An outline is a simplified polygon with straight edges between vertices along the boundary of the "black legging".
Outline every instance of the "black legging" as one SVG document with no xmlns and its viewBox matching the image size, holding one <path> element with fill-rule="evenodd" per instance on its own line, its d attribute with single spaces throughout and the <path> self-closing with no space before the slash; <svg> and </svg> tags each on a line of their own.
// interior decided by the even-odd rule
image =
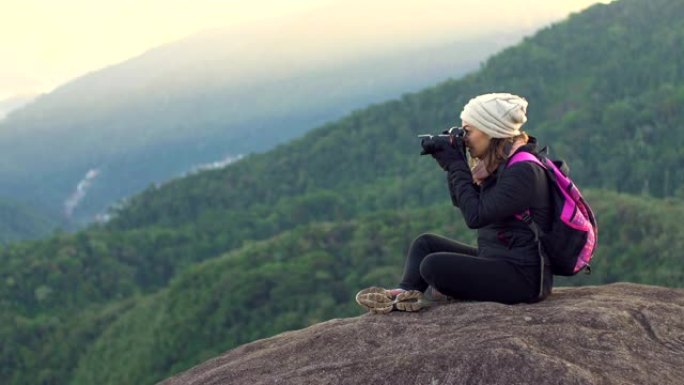
<svg viewBox="0 0 684 385">
<path fill-rule="evenodd" d="M 425 291 L 430 284 L 440 292 L 458 299 L 485 301 L 494 301 L 503 303 L 538 302 L 540 271 L 539 265 L 521 266 L 506 260 L 477 256 L 477 248 L 435 234 L 425 233 L 417 237 L 411 244 L 404 269 L 404 275 L 399 287 L 408 290 L 416 290 Z M 549 294 L 552 283 L 552 275 L 549 268 L 545 263 L 544 292 L 543 299 Z"/>
</svg>

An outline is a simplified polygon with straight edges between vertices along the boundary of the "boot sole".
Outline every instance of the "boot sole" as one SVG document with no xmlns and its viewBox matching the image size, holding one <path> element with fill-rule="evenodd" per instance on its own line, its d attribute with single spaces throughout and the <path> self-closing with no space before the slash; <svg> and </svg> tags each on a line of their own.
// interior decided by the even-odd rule
<svg viewBox="0 0 684 385">
<path fill-rule="evenodd" d="M 369 287 L 358 292 L 355 297 L 357 303 L 373 313 L 380 314 L 390 313 L 393 309 L 394 301 L 384 288 L 376 287 Z"/>
<path fill-rule="evenodd" d="M 412 312 L 418 311 L 428 306 L 429 306 L 429 302 L 424 299 L 423 293 L 417 290 L 411 290 L 400 293 L 396 296 L 396 300 L 395 307 L 399 310 L 403 311 Z"/>
</svg>

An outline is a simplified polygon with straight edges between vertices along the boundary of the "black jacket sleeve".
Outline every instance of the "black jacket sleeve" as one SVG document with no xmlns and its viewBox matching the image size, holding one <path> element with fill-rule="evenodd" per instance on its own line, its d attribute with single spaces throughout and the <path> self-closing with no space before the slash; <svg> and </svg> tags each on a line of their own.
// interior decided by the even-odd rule
<svg viewBox="0 0 684 385">
<path fill-rule="evenodd" d="M 452 203 L 455 207 L 459 207 L 457 198 L 456 189 L 456 184 L 451 182 L 452 174 L 448 172 L 446 174 L 447 183 Z M 481 187 L 473 182 L 472 181 L 472 174 L 469 170 L 467 178 L 471 181 L 473 188 L 477 191 L 478 195 Z"/>
<path fill-rule="evenodd" d="M 473 183 L 471 171 L 465 162 L 455 162 L 450 164 L 447 173 L 449 188 L 454 205 L 461 209 L 466 223 L 469 228 L 479 228 L 494 222 L 522 212 L 530 207 L 533 189 L 538 182 L 532 167 L 538 167 L 528 162 L 519 162 L 503 170 L 496 183 L 486 195 L 486 199 L 481 199 L 479 186 Z"/>
</svg>

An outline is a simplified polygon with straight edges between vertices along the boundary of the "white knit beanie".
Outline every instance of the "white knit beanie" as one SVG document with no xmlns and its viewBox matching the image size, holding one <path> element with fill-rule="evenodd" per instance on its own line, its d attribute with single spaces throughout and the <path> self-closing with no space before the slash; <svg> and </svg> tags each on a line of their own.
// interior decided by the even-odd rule
<svg viewBox="0 0 684 385">
<path fill-rule="evenodd" d="M 496 138 L 502 138 L 515 136 L 520 134 L 520 127 L 527 121 L 526 112 L 528 102 L 522 97 L 508 93 L 489 93 L 472 98 L 465 106 L 460 115 L 461 119 L 471 123 L 491 137 Z"/>
</svg>

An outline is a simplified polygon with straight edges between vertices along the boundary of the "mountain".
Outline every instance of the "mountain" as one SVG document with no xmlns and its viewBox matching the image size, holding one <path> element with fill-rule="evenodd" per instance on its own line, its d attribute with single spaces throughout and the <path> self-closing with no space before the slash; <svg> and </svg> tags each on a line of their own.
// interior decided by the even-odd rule
<svg viewBox="0 0 684 385">
<path fill-rule="evenodd" d="M 684 163 L 684 129 L 684 110 L 675 107 L 684 103 L 684 51 L 679 47 L 684 40 L 684 2 L 661 0 L 646 3 L 640 0 L 623 0 L 608 5 L 598 4 L 564 22 L 543 29 L 531 38 L 490 58 L 481 70 L 457 80 L 448 80 L 430 88 L 355 112 L 264 154 L 254 154 L 227 168 L 167 183 L 163 188 L 152 186 L 142 193 L 128 199 L 125 208 L 113 210 L 115 218 L 106 226 L 120 229 L 159 224 L 166 226 L 201 222 L 203 214 L 225 218 L 242 217 L 251 210 L 318 189 L 333 191 L 364 207 L 372 206 L 428 204 L 435 197 L 443 197 L 442 181 L 435 178 L 430 161 L 415 156 L 421 150 L 416 135 L 428 132 L 436 133 L 457 123 L 458 114 L 470 98 L 481 93 L 503 90 L 525 96 L 530 103 L 525 129 L 551 148 L 550 155 L 568 160 L 571 174 L 580 186 L 589 186 L 636 194 L 684 198 L 684 169 L 677 166 Z M 383 191 L 376 196 L 360 195 L 359 185 L 374 185 Z M 172 211 L 168 208 L 172 201 L 178 202 Z"/>
<path fill-rule="evenodd" d="M 37 97 L 39 95 L 29 94 L 24 94 L 11 97 L 0 100 L 0 122 L 8 114 L 13 110 L 15 110 L 27 104 Z"/>
<path fill-rule="evenodd" d="M 573 176 L 597 214 L 600 241 L 591 275 L 557 279 L 556 286 L 603 284 L 623 281 L 684 288 L 682 216 L 681 182 L 673 171 L 659 196 L 656 181 L 668 159 L 678 161 L 677 130 L 681 113 L 668 107 L 683 83 L 670 71 L 671 62 L 662 60 L 684 30 L 676 25 L 684 14 L 681 2 L 623 0 L 606 5 L 598 5 L 546 29 L 517 46 L 494 56 L 476 73 L 359 110 L 264 153 L 248 155 L 220 169 L 204 171 L 155 186 L 124 202 L 109 222 L 95 224 L 73 234 L 59 233 L 43 240 L 12 243 L 0 251 L 0 375 L 12 384 L 55 383 L 154 383 L 244 343 L 333 318 L 359 315 L 352 294 L 364 286 L 396 284 L 409 242 L 422 232 L 436 232 L 473 244 L 474 236 L 450 202 L 444 174 L 430 157 L 421 157 L 417 133 L 436 132 L 451 125 L 469 96 L 502 88 L 530 97 L 529 131 L 569 162 Z M 638 122 L 651 118 L 653 131 L 636 141 L 630 125 L 612 124 L 618 104 L 649 107 L 639 111 Z M 623 72 L 609 73 L 610 59 L 631 51 L 614 42 L 610 30 L 623 28 L 631 45 L 650 44 L 649 57 L 620 61 Z M 554 67 L 537 69 L 540 55 L 562 64 L 572 46 L 587 55 L 582 62 L 566 62 L 561 77 Z M 570 103 L 566 81 L 587 88 L 592 100 Z M 629 65 L 649 63 L 653 82 L 632 89 L 638 70 Z M 572 119 L 601 116 L 601 124 L 570 126 Z M 616 185 L 615 163 L 628 178 Z M 618 87 L 598 99 L 606 81 Z M 601 57 L 590 60 L 595 46 L 602 48 Z M 649 188 L 644 188 L 642 174 L 650 178 Z M 671 39 L 658 39 L 666 30 Z M 504 82 L 520 82 L 516 88 Z"/>
<path fill-rule="evenodd" d="M 521 39 L 526 30 L 464 38 L 456 35 L 447 42 L 413 41 L 411 46 L 400 42 L 388 47 L 371 47 L 351 41 L 343 41 L 334 49 L 324 46 L 315 33 L 301 36 L 301 23 L 292 23 L 212 30 L 152 49 L 134 58 L 82 76 L 37 99 L 23 108 L 14 111 L 0 123 L 0 196 L 48 207 L 70 222 L 69 231 L 99 219 L 108 206 L 151 185 L 181 176 L 198 165 L 267 150 L 330 120 L 336 119 L 351 111 L 473 70 L 489 55 Z M 96 174 L 76 201 L 71 198 L 90 172 Z"/>
<path fill-rule="evenodd" d="M 50 231 L 58 227 L 68 225 L 60 220 L 59 215 L 54 214 L 50 215 L 48 208 L 42 208 L 30 207 L 23 203 L 5 199 L 0 199 L 0 226 L 0 245 L 6 244 L 13 241 L 17 241 L 25 239 L 35 239 L 50 233 Z"/>
<path fill-rule="evenodd" d="M 684 373 L 684 290 L 621 282 L 599 286 L 555 288 L 551 296 L 539 304 L 506 305 L 493 302 L 465 302 L 443 305 L 416 313 L 394 312 L 384 315 L 367 314 L 351 318 L 335 318 L 300 330 L 290 331 L 234 348 L 158 385 L 259 384 L 419 384 L 599 384 L 603 385 L 618 384 L 681 384 Z"/>
</svg>

